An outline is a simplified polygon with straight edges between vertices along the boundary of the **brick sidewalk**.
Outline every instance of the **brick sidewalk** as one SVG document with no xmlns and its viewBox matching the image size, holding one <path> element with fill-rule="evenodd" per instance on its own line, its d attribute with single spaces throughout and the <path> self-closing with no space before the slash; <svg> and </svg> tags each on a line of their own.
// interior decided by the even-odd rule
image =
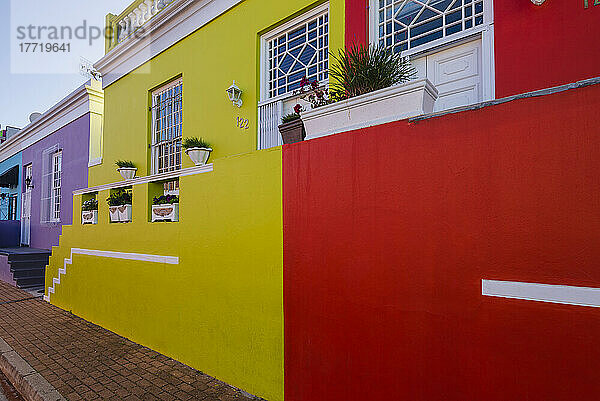
<svg viewBox="0 0 600 401">
<path fill-rule="evenodd" d="M 9 345 L 68 400 L 176 400 L 204 400 L 208 401 L 257 400 L 217 380 L 156 352 L 128 340 L 38 299 L 29 299 L 32 295 L 0 281 L 0 337 Z"/>
</svg>

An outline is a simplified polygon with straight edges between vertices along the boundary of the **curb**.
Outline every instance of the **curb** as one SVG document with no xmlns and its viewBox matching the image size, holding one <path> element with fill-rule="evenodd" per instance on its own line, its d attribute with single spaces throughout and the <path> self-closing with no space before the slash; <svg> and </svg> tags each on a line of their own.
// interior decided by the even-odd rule
<svg viewBox="0 0 600 401">
<path fill-rule="evenodd" d="M 28 401 L 66 401 L 66 399 L 40 374 L 32 367 L 0 337 L 0 369 L 23 398 Z"/>
</svg>

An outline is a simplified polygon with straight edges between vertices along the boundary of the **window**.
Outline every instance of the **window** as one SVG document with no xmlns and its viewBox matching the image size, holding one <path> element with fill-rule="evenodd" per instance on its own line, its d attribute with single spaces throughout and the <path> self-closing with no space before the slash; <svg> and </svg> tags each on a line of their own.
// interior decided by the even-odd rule
<svg viewBox="0 0 600 401">
<path fill-rule="evenodd" d="M 172 171 L 181 169 L 182 158 L 181 149 L 182 127 L 182 80 L 179 79 L 160 88 L 152 93 L 152 116 L 153 120 L 152 135 L 152 173 L 154 174 Z"/>
<path fill-rule="evenodd" d="M 58 151 L 52 155 L 52 181 L 51 204 L 51 221 L 59 222 L 60 220 L 61 188 L 61 181 L 62 159 L 62 152 Z"/>
<path fill-rule="evenodd" d="M 391 48 L 396 52 L 407 50 L 483 24 L 484 20 L 484 0 L 375 0 L 377 4 L 377 37 L 379 45 Z"/>
<path fill-rule="evenodd" d="M 13 194 L 14 195 L 9 195 L 8 200 L 8 220 L 17 220 L 17 199 L 18 201 L 17 195 Z"/>
<path fill-rule="evenodd" d="M 42 223 L 49 223 L 60 222 L 61 189 L 62 185 L 62 152 L 58 144 L 43 151 L 41 159 L 42 167 L 40 221 Z M 30 193 L 26 190 L 24 195 Z"/>
<path fill-rule="evenodd" d="M 316 79 L 320 82 L 328 80 L 328 44 L 328 10 L 324 9 L 319 12 L 276 33 L 269 35 L 265 38 L 267 55 L 266 73 L 268 98 L 289 94 L 299 88 L 300 82 L 305 76 L 312 81 Z"/>
</svg>

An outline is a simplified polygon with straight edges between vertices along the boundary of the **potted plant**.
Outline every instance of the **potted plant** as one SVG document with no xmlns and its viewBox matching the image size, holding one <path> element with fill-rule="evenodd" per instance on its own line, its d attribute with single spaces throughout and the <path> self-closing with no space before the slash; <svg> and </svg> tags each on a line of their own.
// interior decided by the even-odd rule
<svg viewBox="0 0 600 401">
<path fill-rule="evenodd" d="M 183 139 L 182 145 L 185 150 L 187 154 L 196 166 L 201 166 L 207 163 L 209 158 L 212 151 L 211 145 L 206 141 L 202 138 L 194 137 L 187 137 Z"/>
<path fill-rule="evenodd" d="M 303 141 L 306 135 L 305 129 L 300 114 L 303 108 L 299 103 L 294 108 L 294 112 L 286 115 L 282 119 L 282 124 L 278 126 L 279 131 L 281 135 L 284 144 L 290 144 Z"/>
<path fill-rule="evenodd" d="M 164 195 L 153 198 L 152 211 L 152 222 L 159 221 L 170 221 L 174 222 L 179 221 L 179 198 L 174 195 Z"/>
<path fill-rule="evenodd" d="M 136 175 L 137 169 L 135 165 L 132 161 L 126 160 L 119 160 L 114 163 L 118 166 L 117 170 L 125 180 L 129 180 L 134 179 Z"/>
<path fill-rule="evenodd" d="M 111 222 L 130 222 L 132 214 L 132 198 L 131 194 L 123 189 L 120 189 L 110 194 L 109 198 L 107 198 L 107 202 L 109 206 L 109 213 Z"/>
<path fill-rule="evenodd" d="M 83 203 L 82 208 L 82 224 L 97 224 L 98 220 L 98 201 L 95 199 L 89 199 Z"/>
<path fill-rule="evenodd" d="M 439 92 L 427 78 L 413 80 L 416 71 L 408 59 L 383 47 L 363 44 L 340 50 L 337 55 L 332 54 L 333 62 L 329 72 L 331 80 L 329 94 L 311 110 L 301 113 L 308 139 L 314 138 L 412 117 L 432 112 Z"/>
</svg>

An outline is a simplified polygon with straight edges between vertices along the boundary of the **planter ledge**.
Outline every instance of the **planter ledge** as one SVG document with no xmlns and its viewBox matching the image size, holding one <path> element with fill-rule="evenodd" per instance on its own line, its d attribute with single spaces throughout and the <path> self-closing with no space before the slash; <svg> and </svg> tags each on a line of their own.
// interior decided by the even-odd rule
<svg viewBox="0 0 600 401">
<path fill-rule="evenodd" d="M 302 113 L 302 118 L 306 131 L 306 140 L 311 139 L 409 118 L 433 112 L 434 104 L 438 96 L 438 91 L 428 79 L 424 78 L 397 85 L 311 110 Z"/>
</svg>

